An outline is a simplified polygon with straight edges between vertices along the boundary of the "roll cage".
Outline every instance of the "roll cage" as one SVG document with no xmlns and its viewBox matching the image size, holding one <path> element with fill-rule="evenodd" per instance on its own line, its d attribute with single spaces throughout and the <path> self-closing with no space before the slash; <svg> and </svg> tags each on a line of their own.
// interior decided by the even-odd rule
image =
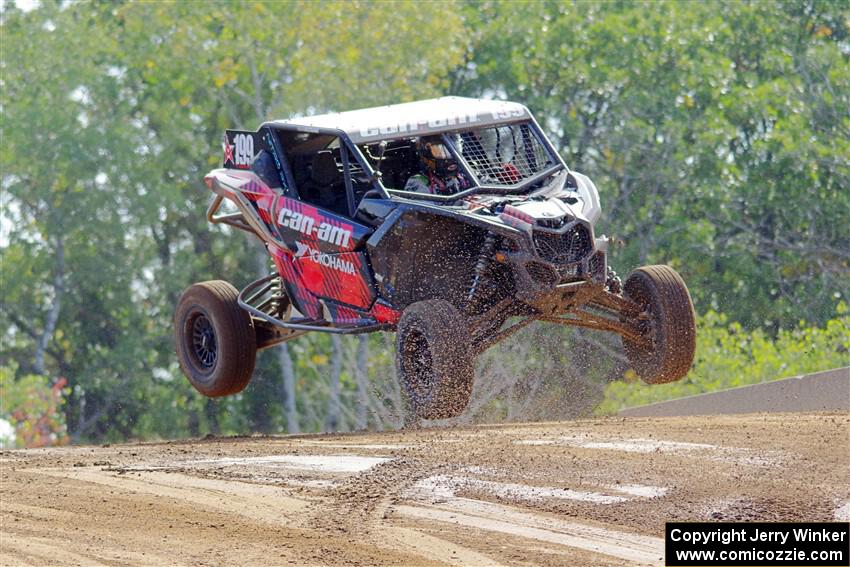
<svg viewBox="0 0 850 567">
<path fill-rule="evenodd" d="M 428 201 L 438 204 L 447 204 L 477 194 L 492 194 L 501 195 L 524 194 L 541 181 L 560 171 L 568 168 L 534 119 L 530 116 L 519 120 L 477 130 L 497 131 L 501 129 L 510 129 L 524 138 L 527 147 L 532 139 L 537 153 L 532 157 L 526 152 L 525 160 L 545 158 L 543 166 L 531 168 L 521 177 L 498 180 L 483 172 L 480 165 L 471 163 L 473 157 L 481 157 L 481 150 L 464 150 L 464 144 L 468 147 L 474 142 L 475 129 L 459 128 L 439 134 L 457 162 L 462 172 L 471 182 L 471 188 L 451 195 L 435 195 L 411 192 L 397 187 L 389 186 L 382 170 L 386 169 L 385 160 L 391 151 L 410 144 L 410 138 L 389 137 L 357 145 L 343 129 L 314 127 L 276 122 L 265 122 L 257 132 L 260 150 L 265 149 L 273 154 L 273 162 L 281 181 L 278 185 L 286 194 L 304 200 L 302 183 L 293 170 L 292 159 L 297 159 L 286 146 L 284 139 L 299 135 L 316 138 L 315 153 L 330 153 L 335 159 L 342 175 L 345 193 L 345 215 L 353 218 L 361 199 L 369 194 L 386 199 L 398 198 Z M 251 167 L 257 174 L 256 160 Z M 377 149 L 383 144 L 384 150 Z M 322 138 L 327 138 L 323 146 Z M 403 188 L 403 183 L 395 183 Z"/>
</svg>

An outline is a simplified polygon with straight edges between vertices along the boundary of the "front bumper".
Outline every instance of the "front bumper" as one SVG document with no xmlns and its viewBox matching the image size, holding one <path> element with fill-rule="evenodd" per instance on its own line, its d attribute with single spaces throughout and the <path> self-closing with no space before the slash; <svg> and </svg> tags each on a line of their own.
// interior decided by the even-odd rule
<svg viewBox="0 0 850 567">
<path fill-rule="evenodd" d="M 604 237 L 594 239 L 594 245 L 577 260 L 565 263 L 558 263 L 546 260 L 539 255 L 526 252 L 504 253 L 504 263 L 509 265 L 513 274 L 516 298 L 525 302 L 532 302 L 538 297 L 554 290 L 561 285 L 576 282 L 591 282 L 604 288 L 607 276 L 607 259 L 608 239 Z"/>
</svg>

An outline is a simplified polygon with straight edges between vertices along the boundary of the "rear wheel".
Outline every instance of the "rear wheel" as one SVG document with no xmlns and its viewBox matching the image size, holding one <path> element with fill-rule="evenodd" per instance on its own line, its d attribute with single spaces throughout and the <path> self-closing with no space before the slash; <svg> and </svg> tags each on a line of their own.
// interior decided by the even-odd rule
<svg viewBox="0 0 850 567">
<path fill-rule="evenodd" d="M 440 419 L 458 416 L 467 406 L 471 395 L 474 377 L 474 357 L 469 348 L 470 338 L 466 320 L 452 304 L 444 300 L 428 300 L 412 304 L 405 310 L 397 327 L 397 349 L 396 360 L 399 379 L 409 409 L 416 417 L 426 419 Z"/>
<path fill-rule="evenodd" d="M 664 265 L 638 267 L 628 278 L 624 286 L 624 295 L 643 308 L 635 326 L 648 341 L 648 345 L 622 338 L 626 354 L 633 369 L 644 382 L 654 384 L 673 382 L 685 376 L 690 368 L 695 354 L 695 321 L 693 305 L 685 283 L 675 270 Z"/>
<path fill-rule="evenodd" d="M 184 291 L 177 306 L 174 321 L 174 335 L 179 363 L 183 372 L 198 391 L 208 397 L 217 397 L 238 393 L 248 385 L 253 372 L 256 356 L 256 340 L 255 331 L 249 314 L 238 305 L 236 289 L 226 281 L 217 280 L 195 284 Z"/>
</svg>

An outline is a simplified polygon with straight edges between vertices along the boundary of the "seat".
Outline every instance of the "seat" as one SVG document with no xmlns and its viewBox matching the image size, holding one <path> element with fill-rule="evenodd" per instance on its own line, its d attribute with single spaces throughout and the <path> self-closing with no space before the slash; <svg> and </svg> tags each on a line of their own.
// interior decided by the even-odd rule
<svg viewBox="0 0 850 567">
<path fill-rule="evenodd" d="M 332 152 L 319 152 L 313 159 L 311 171 L 311 196 L 315 196 L 315 203 L 322 207 L 333 211 L 338 214 L 347 216 L 348 208 L 344 184 L 344 176 L 338 167 Z"/>
<path fill-rule="evenodd" d="M 335 160 L 331 152 L 320 152 L 315 155 L 312 165 L 311 180 L 319 187 L 327 187 L 342 182 L 343 178 L 342 172 L 339 171 Z"/>
</svg>

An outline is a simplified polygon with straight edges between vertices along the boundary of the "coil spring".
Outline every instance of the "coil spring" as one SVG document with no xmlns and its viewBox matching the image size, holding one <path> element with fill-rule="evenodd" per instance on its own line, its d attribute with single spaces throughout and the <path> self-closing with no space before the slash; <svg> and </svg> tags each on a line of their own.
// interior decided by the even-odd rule
<svg viewBox="0 0 850 567">
<path fill-rule="evenodd" d="M 285 291 L 282 279 L 279 275 L 270 282 L 270 289 L 271 301 L 269 305 L 270 314 L 275 317 L 282 315 L 281 310 L 287 305 L 288 300 L 285 296 Z M 271 265 L 273 272 L 277 271 L 276 266 L 272 260 Z"/>
<path fill-rule="evenodd" d="M 618 295 L 622 293 L 623 289 L 622 280 L 612 268 L 609 266 L 607 267 L 606 282 L 606 286 L 609 292 L 613 293 Z"/>
<path fill-rule="evenodd" d="M 493 234 L 488 232 L 483 244 L 477 261 L 475 267 L 475 271 L 473 281 L 468 294 L 467 301 L 472 301 L 479 286 L 484 276 L 492 258 L 496 243 L 496 238 Z"/>
</svg>

